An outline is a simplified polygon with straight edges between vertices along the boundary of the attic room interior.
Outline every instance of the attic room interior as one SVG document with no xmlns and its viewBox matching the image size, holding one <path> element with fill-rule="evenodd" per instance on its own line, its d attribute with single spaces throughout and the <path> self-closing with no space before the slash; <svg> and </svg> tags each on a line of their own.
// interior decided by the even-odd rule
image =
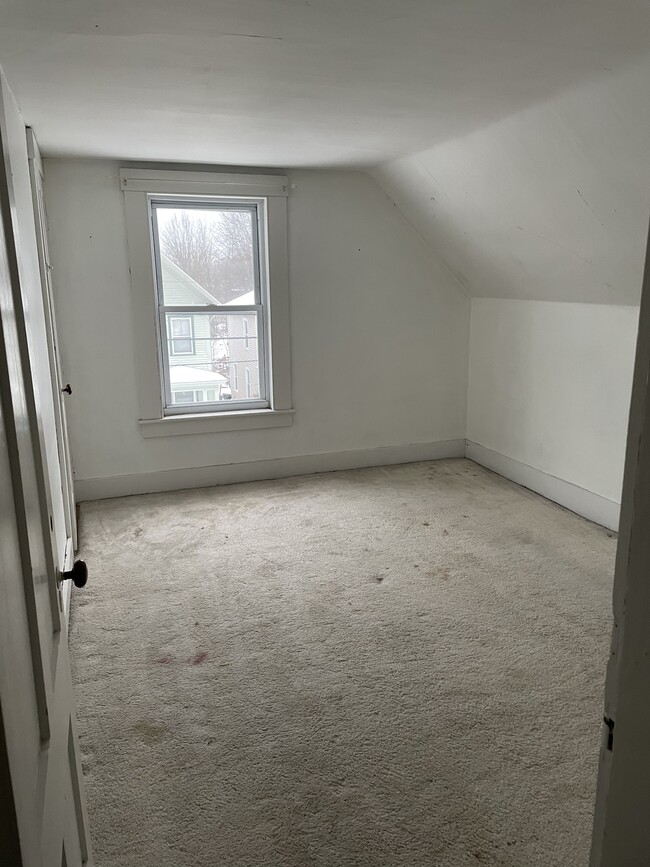
<svg viewBox="0 0 650 867">
<path fill-rule="evenodd" d="M 646 264 L 650 197 L 650 6 L 637 0 L 461 0 L 113 0 L 2 0 L 0 36 L 0 570 L 0 865 L 17 867 L 468 867 L 635 867 L 650 864 L 650 635 L 650 538 L 650 270 Z"/>
</svg>

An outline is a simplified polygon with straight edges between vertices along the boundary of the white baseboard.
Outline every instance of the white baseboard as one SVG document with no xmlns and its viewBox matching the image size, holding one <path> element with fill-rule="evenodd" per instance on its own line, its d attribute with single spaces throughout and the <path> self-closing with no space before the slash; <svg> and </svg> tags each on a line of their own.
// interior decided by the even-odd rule
<svg viewBox="0 0 650 867">
<path fill-rule="evenodd" d="M 159 471 L 155 472 L 76 480 L 75 493 L 77 502 L 131 495 L 264 480 L 358 468 L 389 465 L 456 457 L 466 457 L 586 518 L 613 530 L 618 530 L 620 504 L 471 441 L 452 440 L 287 457 L 267 460 Z"/>
<path fill-rule="evenodd" d="M 545 497 L 594 522 L 613 530 L 618 530 L 620 504 L 602 496 L 546 473 L 540 470 L 473 442 L 467 441 L 466 456 L 477 463 Z"/>
<path fill-rule="evenodd" d="M 349 469 L 387 465 L 465 456 L 465 439 L 457 439 L 425 443 L 419 443 L 339 452 L 304 455 L 257 461 L 159 471 L 155 472 L 75 480 L 75 497 L 77 502 L 139 494 L 280 478 Z"/>
</svg>

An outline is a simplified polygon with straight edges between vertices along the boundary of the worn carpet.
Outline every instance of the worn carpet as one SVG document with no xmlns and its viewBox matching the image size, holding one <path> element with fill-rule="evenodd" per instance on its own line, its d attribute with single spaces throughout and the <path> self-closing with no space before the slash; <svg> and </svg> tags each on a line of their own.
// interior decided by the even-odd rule
<svg viewBox="0 0 650 867">
<path fill-rule="evenodd" d="M 82 554 L 89 562 L 89 584 L 73 598 L 71 644 L 86 788 L 97 867 L 388 867 L 500 865 L 511 867 L 579 867 L 587 864 L 610 622 L 615 535 L 465 460 L 447 460 L 87 503 L 81 508 Z"/>
</svg>

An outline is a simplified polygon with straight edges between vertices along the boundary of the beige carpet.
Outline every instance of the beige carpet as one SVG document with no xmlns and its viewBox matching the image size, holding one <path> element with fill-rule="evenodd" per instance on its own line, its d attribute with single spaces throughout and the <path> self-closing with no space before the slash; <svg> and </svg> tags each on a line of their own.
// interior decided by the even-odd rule
<svg viewBox="0 0 650 867">
<path fill-rule="evenodd" d="M 510 865 L 514 867 L 579 867 L 587 864 L 609 629 L 615 537 L 610 533 L 467 461 L 450 460 L 90 503 L 82 507 L 82 551 L 91 569 L 87 588 L 74 594 L 71 639 L 86 787 L 97 867 L 300 867 Z"/>
</svg>

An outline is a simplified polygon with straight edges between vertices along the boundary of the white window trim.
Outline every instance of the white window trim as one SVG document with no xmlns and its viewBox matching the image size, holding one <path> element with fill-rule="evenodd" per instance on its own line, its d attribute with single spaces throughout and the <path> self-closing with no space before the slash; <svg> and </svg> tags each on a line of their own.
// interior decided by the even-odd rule
<svg viewBox="0 0 650 867">
<path fill-rule="evenodd" d="M 146 437 L 282 426 L 292 424 L 293 411 L 291 401 L 289 303 L 287 240 L 287 209 L 288 179 L 279 175 L 254 175 L 138 169 L 120 169 L 120 183 L 125 199 L 126 221 L 132 289 L 132 310 L 136 339 L 136 376 L 139 400 L 141 433 Z M 200 196 L 244 196 L 266 199 L 267 225 L 267 270 L 270 286 L 265 336 L 269 343 L 269 369 L 270 409 L 237 411 L 163 416 L 157 321 L 157 305 L 149 201 L 157 195 Z"/>
</svg>

